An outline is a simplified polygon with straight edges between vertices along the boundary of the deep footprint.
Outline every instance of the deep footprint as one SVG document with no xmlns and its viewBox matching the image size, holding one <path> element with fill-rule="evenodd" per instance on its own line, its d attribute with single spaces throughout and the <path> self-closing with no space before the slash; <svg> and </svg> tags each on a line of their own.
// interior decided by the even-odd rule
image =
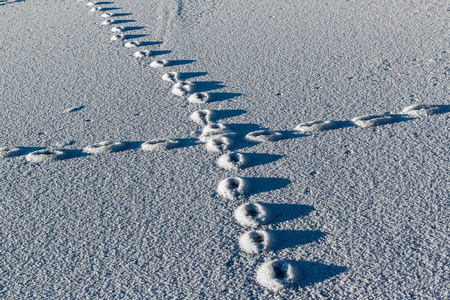
<svg viewBox="0 0 450 300">
<path fill-rule="evenodd" d="M 249 188 L 248 184 L 243 178 L 237 177 L 232 177 L 222 180 L 219 184 L 217 190 L 218 194 L 222 197 L 226 199 L 233 200 L 242 195 L 243 195 L 248 192 Z"/>
<path fill-rule="evenodd" d="M 248 231 L 241 235 L 239 239 L 239 245 L 241 250 L 249 254 L 257 254 L 261 252 L 269 249 L 270 247 L 271 238 L 269 233 L 265 231 Z"/>
<path fill-rule="evenodd" d="M 216 162 L 218 166 L 224 169 L 232 171 L 236 171 L 245 167 L 247 160 L 245 156 L 243 154 L 235 152 L 230 152 L 232 153 L 228 153 L 224 154 L 218 158 Z"/>
<path fill-rule="evenodd" d="M 270 216 L 268 211 L 265 207 L 258 203 L 250 203 L 250 202 L 242 205 L 235 209 L 234 213 L 234 217 L 239 224 L 244 227 L 249 228 L 247 227 L 253 228 L 257 227 L 261 225 L 268 224 Z"/>
<path fill-rule="evenodd" d="M 103 142 L 102 142 L 85 147 L 83 150 L 84 153 L 95 154 L 102 154 L 106 153 L 117 152 L 125 149 L 125 144 L 121 142 L 105 141 Z"/>
<path fill-rule="evenodd" d="M 269 142 L 276 141 L 282 138 L 282 134 L 280 132 L 276 132 L 268 130 L 257 130 L 259 131 L 254 131 L 247 134 L 245 137 L 246 140 L 254 142 Z"/>
<path fill-rule="evenodd" d="M 263 263 L 258 269 L 256 273 L 256 280 L 260 285 L 269 290 L 275 292 L 279 291 L 293 284 L 297 279 L 295 270 L 293 266 L 288 262 L 280 260 L 274 260 L 267 262 Z"/>
<path fill-rule="evenodd" d="M 179 143 L 180 142 L 174 140 L 168 139 L 153 139 L 142 144 L 141 147 L 142 150 L 152 152 L 156 152 L 163 151 L 175 148 Z"/>
</svg>

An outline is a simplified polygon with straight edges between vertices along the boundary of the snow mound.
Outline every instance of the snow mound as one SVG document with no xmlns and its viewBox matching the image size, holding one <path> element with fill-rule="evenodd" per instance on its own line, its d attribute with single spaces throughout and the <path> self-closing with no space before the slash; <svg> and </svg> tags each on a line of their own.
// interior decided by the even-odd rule
<svg viewBox="0 0 450 300">
<path fill-rule="evenodd" d="M 256 280 L 260 285 L 269 290 L 275 292 L 279 291 L 284 288 L 288 286 L 293 284 L 296 279 L 296 274 L 294 267 L 289 263 L 285 261 L 279 260 L 275 260 L 263 263 L 258 269 L 256 273 Z"/>
<path fill-rule="evenodd" d="M 88 146 L 84 148 L 83 147 L 83 152 L 91 154 L 101 154 L 106 153 L 117 152 L 122 150 L 125 148 L 125 144 L 121 142 L 105 141 L 99 143 Z"/>
<path fill-rule="evenodd" d="M 241 250 L 249 254 L 257 254 L 268 249 L 270 246 L 271 239 L 270 234 L 266 231 L 248 231 L 241 235 L 239 239 L 239 245 Z"/>
<path fill-rule="evenodd" d="M 93 7 L 90 11 L 91 12 L 103 11 L 103 8 L 99 6 L 95 6 L 97 7 Z"/>
<path fill-rule="evenodd" d="M 20 149 L 15 147 L 0 147 L 0 158 L 10 157 L 19 155 L 20 153 Z"/>
<path fill-rule="evenodd" d="M 110 18 L 114 16 L 114 14 L 112 13 L 105 13 L 101 14 L 101 17 L 104 18 Z"/>
<path fill-rule="evenodd" d="M 197 92 L 199 93 L 194 93 L 189 96 L 187 100 L 188 100 L 189 103 L 196 104 L 203 104 L 209 101 L 209 94 L 205 92 Z"/>
<path fill-rule="evenodd" d="M 206 148 L 209 153 L 213 153 L 213 154 L 217 153 L 221 153 L 228 150 L 232 143 L 231 139 L 225 136 L 215 136 L 207 141 L 205 145 Z"/>
<path fill-rule="evenodd" d="M 166 66 L 167 66 L 168 62 L 167 60 L 154 60 L 156 61 L 152 61 L 152 64 L 151 62 L 150 67 L 155 68 L 162 68 Z"/>
<path fill-rule="evenodd" d="M 123 40 L 124 36 L 123 34 L 116 34 L 118 35 L 114 35 L 109 39 L 112 41 L 119 41 Z"/>
<path fill-rule="evenodd" d="M 224 169 L 232 171 L 236 171 L 241 168 L 245 166 L 246 162 L 246 158 L 243 154 L 235 152 L 230 152 L 232 153 L 228 153 L 224 154 L 218 158 L 216 162 L 218 166 Z"/>
<path fill-rule="evenodd" d="M 179 142 L 174 140 L 168 139 L 153 139 L 151 140 L 146 142 L 141 145 L 141 149 L 145 151 L 155 152 L 159 151 L 163 151 L 174 148 L 179 144 Z"/>
<path fill-rule="evenodd" d="M 194 122 L 198 124 L 203 126 L 208 124 L 211 123 L 211 119 L 213 119 L 215 115 L 215 112 L 210 110 L 199 110 L 192 113 L 189 118 Z"/>
<path fill-rule="evenodd" d="M 44 150 L 40 150 L 32 152 L 26 155 L 25 158 L 28 162 L 33 163 L 39 163 L 53 161 L 61 158 L 64 156 L 64 152 L 59 150 L 55 150 L 43 149 Z"/>
<path fill-rule="evenodd" d="M 237 177 L 230 177 L 221 181 L 218 186 L 217 189 L 218 194 L 222 197 L 226 199 L 233 200 L 242 195 L 248 192 L 249 188 L 248 184 L 243 178 Z"/>
<path fill-rule="evenodd" d="M 136 52 L 132 55 L 136 58 L 141 58 L 148 57 L 150 55 L 150 51 L 148 50 L 141 50 Z"/>
<path fill-rule="evenodd" d="M 412 117 L 423 117 L 433 115 L 439 113 L 440 109 L 440 108 L 436 106 L 415 104 L 411 106 L 405 107 L 402 111 L 403 114 L 406 114 Z"/>
<path fill-rule="evenodd" d="M 86 6 L 92 6 L 96 5 L 97 2 L 94 2 L 90 1 L 86 3 Z"/>
<path fill-rule="evenodd" d="M 243 204 L 234 210 L 234 217 L 239 224 L 244 227 L 250 227 L 252 228 L 268 223 L 270 215 L 266 208 L 262 205 L 258 203 L 249 203 L 251 202 Z"/>
<path fill-rule="evenodd" d="M 202 131 L 202 133 L 199 137 L 200 141 L 205 143 L 206 142 L 210 139 L 217 136 L 222 135 L 229 135 L 233 134 L 224 124 L 220 123 L 212 123 L 214 124 L 209 124 L 204 127 Z"/>
<path fill-rule="evenodd" d="M 170 73 L 163 74 L 162 77 L 163 80 L 168 82 L 175 83 L 177 82 L 179 77 L 179 73 L 177 72 L 168 72 Z"/>
<path fill-rule="evenodd" d="M 177 96 L 182 97 L 188 94 L 192 89 L 193 85 L 191 82 L 187 81 L 179 81 L 181 82 L 176 82 L 171 91 L 171 93 Z"/>
<path fill-rule="evenodd" d="M 278 140 L 282 138 L 282 134 L 280 132 L 276 132 L 268 130 L 257 130 L 259 131 L 255 131 L 248 133 L 245 137 L 245 139 L 249 141 L 260 142 L 269 142 Z"/>
<path fill-rule="evenodd" d="M 305 122 L 298 125 L 293 129 L 302 133 L 316 133 L 321 131 L 328 130 L 336 128 L 336 123 L 333 121 L 313 121 L 309 122 Z"/>
<path fill-rule="evenodd" d="M 390 115 L 386 114 L 380 115 L 373 114 L 375 115 L 369 115 L 357 117 L 352 119 L 352 122 L 356 125 L 363 128 L 367 128 L 386 124 L 394 122 L 394 117 Z"/>
<path fill-rule="evenodd" d="M 124 47 L 129 48 L 137 47 L 141 44 L 139 42 L 135 41 L 129 41 L 131 42 L 126 42 L 124 45 Z"/>
</svg>

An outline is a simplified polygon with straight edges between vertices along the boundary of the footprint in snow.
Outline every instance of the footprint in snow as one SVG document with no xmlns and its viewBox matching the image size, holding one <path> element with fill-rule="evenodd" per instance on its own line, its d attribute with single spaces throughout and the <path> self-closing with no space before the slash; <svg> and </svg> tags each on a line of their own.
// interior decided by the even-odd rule
<svg viewBox="0 0 450 300">
<path fill-rule="evenodd" d="M 163 74 L 162 77 L 163 80 L 171 83 L 175 83 L 178 82 L 179 78 L 179 73 L 177 72 L 168 72 L 170 73 Z"/>
<path fill-rule="evenodd" d="M 245 137 L 246 140 L 254 142 L 269 142 L 276 141 L 282 138 L 282 134 L 280 132 L 276 132 L 268 130 L 257 130 L 259 131 L 254 131 L 247 134 Z"/>
<path fill-rule="evenodd" d="M 114 33 L 122 33 L 124 30 L 124 26 L 118 26 L 111 28 L 111 30 L 110 31 Z"/>
<path fill-rule="evenodd" d="M 106 153 L 117 152 L 125 149 L 125 144 L 121 142 L 105 141 L 103 142 L 102 142 L 85 147 L 83 150 L 84 153 L 95 154 L 101 154 Z"/>
<path fill-rule="evenodd" d="M 137 47 L 141 44 L 139 42 L 135 41 L 128 41 L 130 42 L 126 42 L 124 45 L 124 47 L 129 48 Z"/>
<path fill-rule="evenodd" d="M 280 260 L 274 260 L 267 262 L 263 263 L 258 269 L 256 273 L 256 280 L 260 285 L 269 290 L 275 292 L 282 290 L 282 289 L 292 285 L 297 279 L 296 277 L 297 273 L 294 267 L 289 262 Z"/>
<path fill-rule="evenodd" d="M 88 1 L 86 4 L 86 6 L 92 6 L 96 5 L 97 2 Z"/>
<path fill-rule="evenodd" d="M 369 115 L 358 117 L 352 119 L 352 122 L 356 125 L 363 128 L 367 128 L 386 124 L 390 123 L 395 122 L 394 116 L 386 114 L 380 115 L 373 114 L 375 115 Z"/>
<path fill-rule="evenodd" d="M 150 51 L 148 50 L 141 50 L 136 52 L 132 55 L 136 58 L 144 58 L 150 56 Z"/>
<path fill-rule="evenodd" d="M 209 101 L 209 94 L 205 92 L 197 92 L 199 93 L 194 93 L 189 96 L 187 100 L 188 100 L 189 103 L 194 104 L 203 104 Z"/>
<path fill-rule="evenodd" d="M 113 35 L 110 39 L 112 41 L 122 41 L 124 39 L 124 35 L 122 34 L 115 34 L 117 35 Z"/>
<path fill-rule="evenodd" d="M 251 202 L 240 205 L 234 212 L 234 217 L 237 222 L 242 226 L 248 228 L 254 228 L 264 224 L 268 224 L 270 216 L 268 210 L 262 205 L 258 203 L 249 203 Z"/>
<path fill-rule="evenodd" d="M 214 154 L 222 153 L 228 150 L 232 144 L 232 143 L 231 139 L 225 136 L 217 136 L 208 140 L 205 145 L 207 152 Z"/>
<path fill-rule="evenodd" d="M 335 122 L 333 121 L 313 121 L 309 122 L 305 122 L 298 125 L 293 129 L 301 133 L 317 133 L 321 131 L 334 129 L 337 127 Z"/>
<path fill-rule="evenodd" d="M 99 6 L 97 6 L 93 7 L 90 11 L 90 12 L 94 12 L 103 11 L 103 8 Z"/>
<path fill-rule="evenodd" d="M 115 20 L 111 19 L 106 19 L 102 21 L 101 25 L 106 25 L 104 26 L 109 25 L 116 23 L 115 22 Z"/>
<path fill-rule="evenodd" d="M 250 231 L 246 232 L 239 237 L 239 245 L 241 250 L 249 254 L 257 254 L 270 248 L 271 236 L 267 231 L 260 230 L 258 231 Z"/>
<path fill-rule="evenodd" d="M 193 86 L 193 84 L 189 81 L 180 81 L 176 83 L 175 83 L 171 91 L 171 93 L 177 96 L 181 97 L 185 96 L 192 90 Z"/>
<path fill-rule="evenodd" d="M 205 126 L 211 123 L 213 121 L 211 121 L 215 116 L 215 112 L 210 110 L 209 110 L 205 109 L 207 110 L 199 110 L 192 113 L 189 118 L 194 122 L 200 125 Z"/>
<path fill-rule="evenodd" d="M 108 18 L 106 19 L 113 17 L 114 15 L 114 13 L 105 13 L 101 14 L 102 19 L 103 18 Z"/>
<path fill-rule="evenodd" d="M 152 152 L 164 151 L 167 150 L 172 149 L 178 146 L 179 142 L 174 140 L 168 139 L 153 139 L 142 144 L 141 147 L 142 150 Z"/>
<path fill-rule="evenodd" d="M 214 137 L 226 135 L 226 136 L 230 136 L 234 134 L 223 124 L 219 123 L 212 123 L 214 124 L 209 124 L 204 127 L 202 131 L 202 133 L 199 137 L 199 141 L 204 143 L 208 141 L 210 139 Z"/>
<path fill-rule="evenodd" d="M 166 60 L 155 60 L 150 63 L 150 67 L 155 68 L 162 68 L 168 65 L 168 61 Z"/>
<path fill-rule="evenodd" d="M 406 107 L 402 110 L 402 113 L 408 115 L 412 117 L 423 117 L 432 115 L 436 114 L 440 112 L 440 108 L 437 106 L 426 105 L 422 105 L 418 104 L 419 105 L 414 105 Z"/>
<path fill-rule="evenodd" d="M 218 158 L 216 162 L 218 166 L 224 169 L 232 171 L 236 171 L 243 168 L 246 165 L 247 161 L 246 156 L 240 153 L 235 152 L 232 152 L 224 154 Z"/>
<path fill-rule="evenodd" d="M 243 195 L 249 191 L 249 185 L 247 181 L 242 178 L 238 177 L 232 177 L 224 179 L 220 182 L 217 188 L 217 191 L 220 196 L 226 199 L 233 200 L 242 195 Z"/>
<path fill-rule="evenodd" d="M 2 158 L 16 156 L 20 155 L 21 152 L 19 148 L 13 147 L 0 147 L 0 158 Z"/>
<path fill-rule="evenodd" d="M 59 159 L 63 157 L 65 153 L 63 151 L 57 150 L 44 149 L 42 150 L 38 150 L 30 153 L 25 156 L 25 158 L 28 162 L 33 163 L 39 163 L 53 161 Z"/>
</svg>

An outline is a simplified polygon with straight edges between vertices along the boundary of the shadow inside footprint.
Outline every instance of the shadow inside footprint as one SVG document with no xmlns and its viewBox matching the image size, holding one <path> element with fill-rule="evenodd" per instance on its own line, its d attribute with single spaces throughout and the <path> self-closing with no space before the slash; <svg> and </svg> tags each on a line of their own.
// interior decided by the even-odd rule
<svg viewBox="0 0 450 300">
<path fill-rule="evenodd" d="M 270 234 L 271 239 L 271 243 L 270 250 L 279 250 L 287 248 L 292 248 L 317 241 L 326 235 L 326 233 L 319 231 L 314 231 L 306 230 L 308 231 L 286 230 L 270 230 L 266 231 Z"/>
<path fill-rule="evenodd" d="M 183 72 L 178 74 L 179 79 L 183 81 L 194 77 L 206 76 L 209 73 L 205 72 Z"/>
<path fill-rule="evenodd" d="M 244 95 L 240 93 L 210 93 L 210 98 L 209 102 L 216 102 L 223 101 L 235 98 Z"/>
<path fill-rule="evenodd" d="M 247 178 L 248 181 L 251 188 L 251 190 L 250 194 L 256 194 L 266 192 L 283 188 L 289 185 L 292 182 L 288 179 L 284 178 Z"/>
<path fill-rule="evenodd" d="M 321 263 L 304 261 L 285 261 L 291 264 L 293 268 L 295 268 L 298 273 L 297 278 L 294 283 L 295 286 L 302 287 L 309 286 L 335 276 L 349 269 L 345 267 L 333 265 L 326 265 Z"/>
<path fill-rule="evenodd" d="M 260 203 L 270 211 L 271 219 L 270 223 L 274 224 L 303 217 L 307 215 L 313 211 L 315 207 L 311 206 L 298 204 L 278 204 Z"/>
<path fill-rule="evenodd" d="M 244 168 L 247 168 L 271 163 L 283 157 L 282 155 L 278 155 L 262 153 L 244 153 L 244 154 L 247 159 L 247 163 L 246 163 Z"/>
</svg>

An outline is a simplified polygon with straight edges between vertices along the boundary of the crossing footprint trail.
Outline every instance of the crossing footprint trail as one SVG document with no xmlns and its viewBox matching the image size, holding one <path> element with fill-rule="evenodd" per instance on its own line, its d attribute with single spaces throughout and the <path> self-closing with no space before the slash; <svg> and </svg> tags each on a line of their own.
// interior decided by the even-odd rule
<svg viewBox="0 0 450 300">
<path fill-rule="evenodd" d="M 214 99 L 202 82 L 187 81 L 182 74 L 167 70 L 171 66 L 192 61 L 173 61 L 162 59 L 148 62 L 150 67 L 164 70 L 156 79 L 165 81 L 174 97 L 178 97 L 198 108 L 190 114 L 189 120 L 202 128 L 197 141 L 205 145 L 205 151 L 211 154 L 217 166 L 230 172 L 230 178 L 218 179 L 217 194 L 224 199 L 242 201 L 241 205 L 233 211 L 234 220 L 244 229 L 237 242 L 241 250 L 248 255 L 263 255 L 268 251 L 297 246 L 296 237 L 301 236 L 303 241 L 314 241 L 321 237 L 323 233 L 270 231 L 263 229 L 266 225 L 276 223 L 289 218 L 293 219 L 306 215 L 313 208 L 304 206 L 300 212 L 285 204 L 273 204 L 269 202 L 250 202 L 246 200 L 252 191 L 252 182 L 263 179 L 259 178 L 243 178 L 239 176 L 239 171 L 256 164 L 250 160 L 256 157 L 254 153 L 239 153 L 238 149 L 258 143 L 271 143 L 287 138 L 294 138 L 352 126 L 366 128 L 449 112 L 449 105 L 423 105 L 419 104 L 406 107 L 398 114 L 387 113 L 361 116 L 348 120 L 316 120 L 299 123 L 292 131 L 276 131 L 261 129 L 250 132 L 240 132 L 232 130 L 233 126 L 216 122 L 219 112 L 207 108 L 208 103 Z M 47 148 L 29 148 L 9 146 L 0 147 L 0 158 L 13 158 L 24 156 L 28 163 L 49 163 L 53 161 L 91 155 L 98 155 L 134 149 L 153 152 L 164 151 L 184 146 L 185 139 L 170 139 L 163 137 L 157 137 L 144 142 L 118 141 L 103 141 L 75 150 Z M 294 287 L 307 282 L 320 281 L 345 271 L 346 267 L 328 266 L 313 262 L 275 260 L 263 262 L 255 272 L 256 281 L 266 289 L 275 292 L 288 287 Z M 111 42 L 122 43 L 124 48 L 138 49 L 133 55 L 137 60 L 146 61 L 162 52 L 144 48 L 156 44 L 155 42 L 142 42 L 134 39 L 146 36 L 129 33 L 144 27 L 127 27 L 127 21 L 119 17 L 129 15 L 111 9 L 112 2 L 92 2 L 76 0 L 86 5 L 90 13 L 98 14 L 99 23 L 105 26 Z M 173 22 L 180 22 L 182 9 L 187 9 L 191 3 L 179 0 L 173 7 L 159 7 L 162 26 L 155 29 L 158 36 L 163 37 Z M 325 268 L 329 271 L 321 278 L 308 277 L 312 268 L 318 273 Z M 70 113 L 83 109 L 84 106 L 67 108 L 64 113 Z M 224 86 L 214 82 L 209 84 L 219 88 Z M 208 7 L 213 8 L 217 2 L 211 1 Z"/>
</svg>

